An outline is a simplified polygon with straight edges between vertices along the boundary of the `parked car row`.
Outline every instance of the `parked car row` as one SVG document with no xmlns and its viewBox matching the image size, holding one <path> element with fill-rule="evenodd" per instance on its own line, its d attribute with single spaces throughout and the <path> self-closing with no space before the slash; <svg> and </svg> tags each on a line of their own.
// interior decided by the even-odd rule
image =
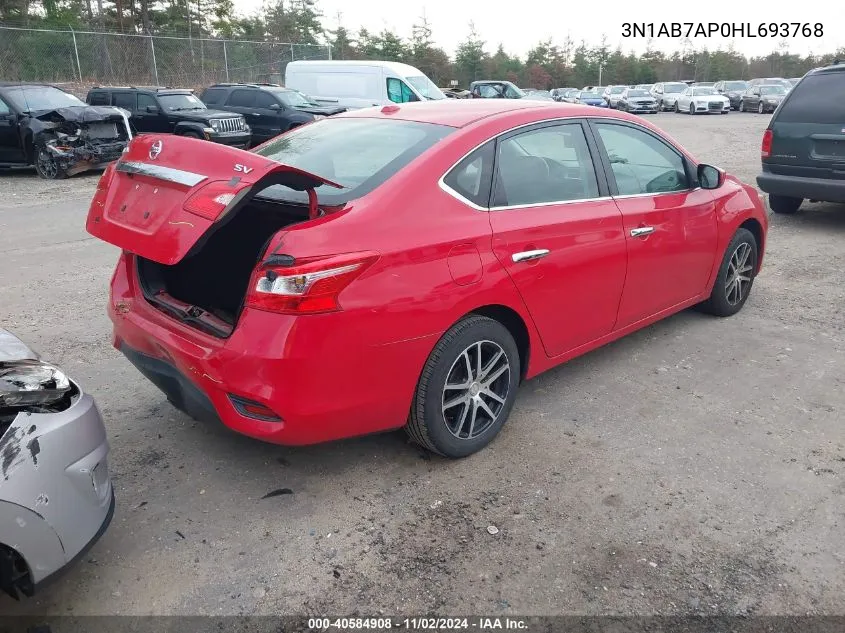
<svg viewBox="0 0 845 633">
<path fill-rule="evenodd" d="M 580 90 L 576 88 L 555 88 L 549 94 L 555 101 L 586 104 L 641 113 L 650 113 L 669 110 L 684 113 L 717 113 L 726 114 L 732 110 L 766 112 L 773 111 L 798 80 L 778 78 L 756 78 L 748 82 L 740 80 L 726 80 L 715 82 L 696 82 L 691 80 L 629 86 L 617 85 L 602 87 L 589 86 Z"/>
</svg>

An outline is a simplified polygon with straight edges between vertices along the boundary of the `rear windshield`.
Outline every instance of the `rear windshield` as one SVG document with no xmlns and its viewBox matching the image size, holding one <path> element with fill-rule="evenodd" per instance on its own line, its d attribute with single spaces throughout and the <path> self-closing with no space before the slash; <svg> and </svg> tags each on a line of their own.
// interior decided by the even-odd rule
<svg viewBox="0 0 845 633">
<path fill-rule="evenodd" d="M 845 72 L 828 72 L 804 77 L 800 84 L 794 88 L 781 106 L 776 119 L 779 122 L 812 123 L 827 124 L 840 124 L 845 128 Z"/>
<path fill-rule="evenodd" d="M 316 189 L 319 202 L 328 206 L 340 205 L 366 194 L 381 185 L 423 152 L 455 130 L 451 127 L 417 122 L 372 118 L 327 118 L 295 129 L 274 139 L 255 151 L 259 155 L 315 174 L 342 185 L 342 189 L 322 185 Z M 307 203 L 307 194 L 282 186 L 274 186 L 262 191 L 261 198 Z"/>
</svg>

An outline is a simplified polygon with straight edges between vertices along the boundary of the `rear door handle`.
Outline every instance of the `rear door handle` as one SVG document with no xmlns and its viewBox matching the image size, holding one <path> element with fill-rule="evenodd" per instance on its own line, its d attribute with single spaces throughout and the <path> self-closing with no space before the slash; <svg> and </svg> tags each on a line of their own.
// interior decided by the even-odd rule
<svg viewBox="0 0 845 633">
<path fill-rule="evenodd" d="M 512 255 L 513 262 L 517 263 L 521 262 L 543 258 L 551 252 L 547 249 L 536 249 L 538 250 L 533 250 L 516 253 Z"/>
<path fill-rule="evenodd" d="M 643 236 L 648 235 L 654 232 L 654 227 L 638 227 L 630 231 L 630 235 L 633 237 L 639 237 Z"/>
</svg>

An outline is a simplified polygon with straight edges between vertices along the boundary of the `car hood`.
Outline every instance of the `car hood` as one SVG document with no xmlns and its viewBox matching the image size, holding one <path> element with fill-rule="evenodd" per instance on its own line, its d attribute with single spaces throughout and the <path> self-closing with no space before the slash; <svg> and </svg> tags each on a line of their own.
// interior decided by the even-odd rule
<svg viewBox="0 0 845 633">
<path fill-rule="evenodd" d="M 315 105 L 299 106 L 294 106 L 293 109 L 311 114 L 329 116 L 340 113 L 345 112 L 346 108 L 338 106 L 322 106 L 314 104 Z"/>
<path fill-rule="evenodd" d="M 107 121 L 115 121 L 123 119 L 125 111 L 119 108 L 111 106 L 97 106 L 83 105 L 81 106 L 74 106 L 43 109 L 30 112 L 32 117 L 41 121 L 50 122 L 66 121 L 66 122 L 89 123 Z"/>
<path fill-rule="evenodd" d="M 0 362 L 6 362 L 22 360 L 38 360 L 38 355 L 12 333 L 0 327 Z"/>
<path fill-rule="evenodd" d="M 652 97 L 628 97 L 627 100 L 633 102 L 650 102 L 656 100 Z"/>
<path fill-rule="evenodd" d="M 171 111 L 167 113 L 178 118 L 184 120 L 190 120 L 204 122 L 214 119 L 227 118 L 239 118 L 243 116 L 237 113 L 212 109 L 204 109 L 206 110 L 182 111 Z"/>
<path fill-rule="evenodd" d="M 600 96 L 582 96 L 578 99 L 583 102 L 598 101 L 603 101 L 603 98 Z"/>
</svg>

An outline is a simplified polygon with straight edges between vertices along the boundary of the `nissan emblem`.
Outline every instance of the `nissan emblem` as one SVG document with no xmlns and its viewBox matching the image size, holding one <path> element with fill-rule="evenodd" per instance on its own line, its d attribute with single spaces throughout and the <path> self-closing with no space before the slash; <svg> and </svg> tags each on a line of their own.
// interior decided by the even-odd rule
<svg viewBox="0 0 845 633">
<path fill-rule="evenodd" d="M 163 142 L 160 140 L 156 140 L 150 147 L 149 154 L 149 158 L 152 160 L 156 159 L 161 152 L 163 147 Z"/>
</svg>

